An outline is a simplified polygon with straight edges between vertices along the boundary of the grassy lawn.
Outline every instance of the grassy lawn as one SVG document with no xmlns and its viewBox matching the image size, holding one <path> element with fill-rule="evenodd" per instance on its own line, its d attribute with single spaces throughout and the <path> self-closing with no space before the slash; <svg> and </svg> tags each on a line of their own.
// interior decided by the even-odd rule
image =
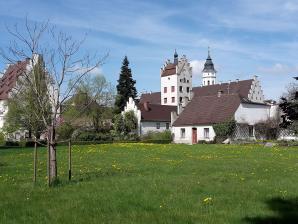
<svg viewBox="0 0 298 224">
<path fill-rule="evenodd" d="M 39 148 L 38 180 L 34 187 L 32 183 L 33 169 L 33 149 L 10 149 L 0 150 L 0 223 L 7 223 L 147 223 L 272 223 L 298 223 L 298 148 L 266 148 L 262 146 L 186 145 L 117 144 L 73 146 L 73 178 L 72 182 L 67 182 L 67 147 L 58 148 L 58 171 L 61 182 L 56 188 L 47 188 L 46 171 L 46 149 Z"/>
</svg>

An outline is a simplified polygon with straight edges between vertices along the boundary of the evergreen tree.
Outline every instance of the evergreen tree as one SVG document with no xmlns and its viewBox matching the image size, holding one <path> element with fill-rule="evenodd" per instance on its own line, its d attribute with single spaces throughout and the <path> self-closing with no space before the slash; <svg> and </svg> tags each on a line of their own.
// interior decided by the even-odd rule
<svg viewBox="0 0 298 224">
<path fill-rule="evenodd" d="M 126 55 L 123 61 L 119 78 L 117 88 L 117 95 L 115 101 L 115 113 L 119 113 L 124 109 L 125 105 L 129 98 L 130 96 L 131 98 L 135 99 L 137 95 L 137 91 L 135 87 L 136 80 L 133 80 L 131 70 L 129 67 L 129 62 L 127 58 L 127 56 Z"/>
</svg>

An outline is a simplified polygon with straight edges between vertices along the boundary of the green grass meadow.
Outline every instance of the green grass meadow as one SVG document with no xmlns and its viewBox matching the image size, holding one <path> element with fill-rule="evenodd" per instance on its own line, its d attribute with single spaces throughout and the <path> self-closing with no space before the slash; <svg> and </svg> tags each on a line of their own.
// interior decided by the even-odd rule
<svg viewBox="0 0 298 224">
<path fill-rule="evenodd" d="M 58 173 L 60 182 L 56 187 L 47 188 L 46 165 L 46 148 L 39 148 L 38 155 L 38 170 L 37 183 L 33 185 L 33 148 L 17 149 L 0 149 L 0 223 L 113 223 L 136 223 L 140 224 L 169 223 L 298 223 L 298 149 L 293 147 L 286 148 L 278 147 L 269 148 L 256 145 L 171 145 L 129 143 L 80 146 L 73 146 L 73 176 L 72 181 L 68 181 L 67 147 L 58 147 Z"/>
</svg>

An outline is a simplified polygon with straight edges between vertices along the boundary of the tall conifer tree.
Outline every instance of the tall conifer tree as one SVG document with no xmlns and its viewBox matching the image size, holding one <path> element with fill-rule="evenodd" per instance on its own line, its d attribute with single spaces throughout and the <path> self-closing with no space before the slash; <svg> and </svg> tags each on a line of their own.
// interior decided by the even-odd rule
<svg viewBox="0 0 298 224">
<path fill-rule="evenodd" d="M 123 61 L 117 87 L 117 94 L 115 102 L 115 113 L 119 113 L 124 109 L 125 105 L 129 98 L 130 97 L 134 98 L 135 99 L 137 95 L 137 91 L 135 87 L 136 80 L 133 80 L 131 70 L 129 67 L 129 62 L 127 57 L 126 55 Z"/>
</svg>

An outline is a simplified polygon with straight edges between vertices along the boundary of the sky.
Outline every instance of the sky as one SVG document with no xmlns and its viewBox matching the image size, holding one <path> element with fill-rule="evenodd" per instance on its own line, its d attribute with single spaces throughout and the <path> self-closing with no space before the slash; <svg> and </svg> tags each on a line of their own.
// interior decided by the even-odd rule
<svg viewBox="0 0 298 224">
<path fill-rule="evenodd" d="M 297 76 L 298 72 L 297 54 L 298 50 L 298 0 L 236 0 L 232 1 L 220 0 L 191 0 L 187 1 L 175 0 L 153 0 L 149 1 L 141 0 L 53 0 L 49 1 L 33 0 L 0 0 L 0 48 L 9 46 L 11 38 L 7 31 L 7 27 L 11 27 L 15 24 L 23 24 L 26 15 L 30 21 L 41 22 L 48 20 L 58 28 L 79 40 L 87 36 L 82 48 L 86 51 L 97 52 L 99 56 L 110 53 L 103 66 L 98 70 L 111 82 L 116 86 L 123 58 L 127 55 L 137 87 L 138 92 L 149 91 L 160 91 L 160 69 L 168 58 L 172 60 L 175 48 L 180 56 L 185 55 L 193 67 L 193 86 L 201 86 L 201 70 L 207 56 L 208 46 L 210 47 L 211 55 L 217 71 L 217 81 L 226 81 L 240 79 L 250 79 L 256 74 L 261 82 L 266 99 L 273 99 L 278 100 L 290 82 L 294 82 L 293 76 Z M 6 62 L 0 58 L 0 69 L 4 69 Z"/>
</svg>

